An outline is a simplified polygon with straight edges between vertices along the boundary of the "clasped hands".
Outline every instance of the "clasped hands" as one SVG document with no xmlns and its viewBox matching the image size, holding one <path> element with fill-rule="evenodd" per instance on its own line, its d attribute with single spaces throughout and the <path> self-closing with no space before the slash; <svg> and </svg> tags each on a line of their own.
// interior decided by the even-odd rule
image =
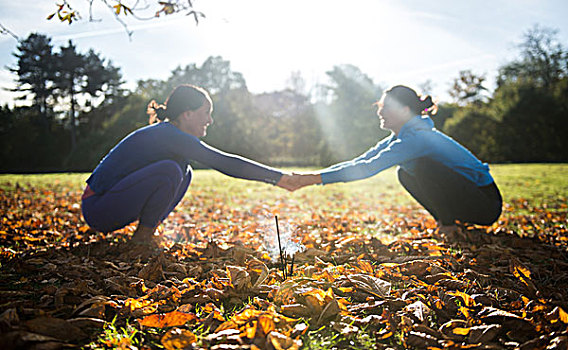
<svg viewBox="0 0 568 350">
<path fill-rule="evenodd" d="M 289 174 L 284 174 L 276 185 L 289 191 L 294 191 L 303 187 L 316 184 L 320 184 L 322 182 L 320 174 L 310 173 L 306 173 L 302 174 L 298 173 L 293 173 Z"/>
</svg>

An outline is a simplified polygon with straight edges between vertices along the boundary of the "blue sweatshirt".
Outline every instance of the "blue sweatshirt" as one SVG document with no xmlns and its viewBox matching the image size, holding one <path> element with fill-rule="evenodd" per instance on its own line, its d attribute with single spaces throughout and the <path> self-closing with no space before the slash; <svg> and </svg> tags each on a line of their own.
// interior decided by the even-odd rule
<svg viewBox="0 0 568 350">
<path fill-rule="evenodd" d="M 320 171 L 323 184 L 352 181 L 367 178 L 393 166 L 398 165 L 410 174 L 414 174 L 413 170 L 416 160 L 423 157 L 428 157 L 443 164 L 461 174 L 478 186 L 484 186 L 492 183 L 493 179 L 489 172 L 489 167 L 474 156 L 470 151 L 446 135 L 435 129 L 432 119 L 427 116 L 416 116 L 407 122 L 401 129 L 398 135 L 392 134 L 379 142 L 365 153 L 355 159 L 334 165 Z"/>
<path fill-rule="evenodd" d="M 100 194 L 105 192 L 130 173 L 156 162 L 163 160 L 172 160 L 177 162 L 184 171 L 188 169 L 190 160 L 196 161 L 230 176 L 244 179 L 261 181 L 273 184 L 277 183 L 282 176 L 282 172 L 239 156 L 220 151 L 202 142 L 196 137 L 180 130 L 175 126 L 167 122 L 163 122 L 137 129 L 120 141 L 101 161 L 87 180 L 89 187 L 96 193 Z"/>
</svg>

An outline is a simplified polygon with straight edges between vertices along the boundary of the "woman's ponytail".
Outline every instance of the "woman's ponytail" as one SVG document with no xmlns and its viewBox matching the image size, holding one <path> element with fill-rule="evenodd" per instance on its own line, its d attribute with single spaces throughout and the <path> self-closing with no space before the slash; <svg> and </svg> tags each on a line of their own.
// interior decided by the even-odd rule
<svg viewBox="0 0 568 350">
<path fill-rule="evenodd" d="M 433 101 L 432 97 L 429 95 L 425 95 L 427 96 L 420 96 L 420 100 L 418 105 L 422 115 L 432 115 L 436 114 L 437 110 L 437 106 Z"/>
<path fill-rule="evenodd" d="M 160 105 L 154 100 L 153 100 L 148 104 L 147 109 L 147 113 L 149 116 L 149 124 L 152 124 L 166 120 L 168 117 L 167 109 L 165 105 Z"/>
</svg>

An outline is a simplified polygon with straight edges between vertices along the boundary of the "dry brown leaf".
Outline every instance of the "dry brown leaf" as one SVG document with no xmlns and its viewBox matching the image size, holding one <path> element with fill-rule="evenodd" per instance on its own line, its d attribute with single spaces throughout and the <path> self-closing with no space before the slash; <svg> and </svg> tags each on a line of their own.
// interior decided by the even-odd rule
<svg viewBox="0 0 568 350">
<path fill-rule="evenodd" d="M 78 327 L 65 320 L 46 316 L 33 319 L 25 322 L 25 326 L 30 332 L 37 333 L 66 341 L 75 341 L 86 338 L 87 334 L 85 333 Z"/>
<path fill-rule="evenodd" d="M 474 326 L 470 328 L 469 336 L 468 341 L 472 343 L 480 343 L 485 344 L 491 342 L 499 333 L 501 329 L 500 325 L 493 324 L 491 325 L 486 325 Z"/>
<path fill-rule="evenodd" d="M 189 348 L 197 341 L 197 337 L 191 331 L 183 329 L 177 328 L 171 328 L 161 339 L 161 343 L 166 350 L 181 350 Z"/>
<path fill-rule="evenodd" d="M 150 315 L 138 320 L 139 324 L 142 326 L 158 328 L 164 328 L 168 327 L 181 326 L 189 322 L 195 322 L 199 320 L 199 319 L 195 314 L 179 312 L 180 311 L 174 311 L 164 314 L 158 314 Z"/>
<path fill-rule="evenodd" d="M 357 288 L 372 295 L 379 296 L 379 297 L 386 296 L 390 293 L 391 283 L 376 277 L 364 274 L 353 274 L 344 276 Z"/>
<path fill-rule="evenodd" d="M 281 307 L 281 311 L 284 315 L 295 318 L 305 317 L 309 317 L 311 316 L 311 312 L 309 308 L 303 304 L 295 303 L 297 304 L 293 304 L 283 305 Z"/>
<path fill-rule="evenodd" d="M 237 266 L 227 266 L 226 268 L 228 277 L 231 284 L 237 291 L 243 291 L 248 290 L 252 288 L 251 278 L 246 268 L 241 267 Z"/>
</svg>

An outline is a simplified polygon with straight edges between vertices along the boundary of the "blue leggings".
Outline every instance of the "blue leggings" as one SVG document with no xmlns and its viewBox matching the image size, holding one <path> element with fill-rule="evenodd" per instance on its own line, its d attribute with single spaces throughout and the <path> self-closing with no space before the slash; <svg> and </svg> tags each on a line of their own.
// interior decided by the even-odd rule
<svg viewBox="0 0 568 350">
<path fill-rule="evenodd" d="M 399 167 L 398 177 L 401 184 L 436 220 L 441 221 L 443 225 L 452 225 L 457 220 L 465 223 L 485 225 L 490 225 L 497 221 L 501 213 L 502 207 L 502 200 L 500 192 L 495 184 L 479 187 L 465 177 L 446 166 L 429 158 L 422 158 L 417 160 L 413 176 Z"/>
<path fill-rule="evenodd" d="M 169 160 L 164 160 L 149 165 L 128 175 L 103 194 L 96 194 L 84 199 L 82 203 L 82 209 L 83 215 L 90 227 L 102 232 L 110 232 L 121 228 L 137 220 L 140 225 L 148 227 L 157 227 L 168 215 L 182 199 L 191 181 L 191 168 L 185 173 L 175 161 Z"/>
</svg>

